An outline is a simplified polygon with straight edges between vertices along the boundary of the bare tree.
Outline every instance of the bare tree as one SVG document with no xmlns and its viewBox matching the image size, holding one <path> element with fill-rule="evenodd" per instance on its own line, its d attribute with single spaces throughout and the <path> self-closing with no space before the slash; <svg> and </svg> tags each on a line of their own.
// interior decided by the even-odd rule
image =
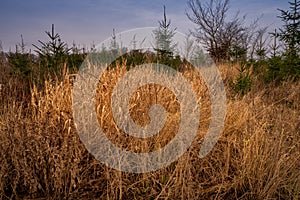
<svg viewBox="0 0 300 200">
<path fill-rule="evenodd" d="M 229 8 L 229 0 L 211 0 L 208 2 L 203 3 L 201 0 L 188 0 L 188 6 L 192 12 L 186 13 L 188 18 L 194 23 L 198 26 L 192 34 L 202 43 L 211 56 L 215 61 L 230 60 L 229 52 L 234 42 L 240 44 L 240 38 L 245 38 L 246 28 L 243 26 L 245 17 L 239 18 L 238 12 L 233 19 L 229 21 L 227 20 L 226 15 Z"/>
</svg>

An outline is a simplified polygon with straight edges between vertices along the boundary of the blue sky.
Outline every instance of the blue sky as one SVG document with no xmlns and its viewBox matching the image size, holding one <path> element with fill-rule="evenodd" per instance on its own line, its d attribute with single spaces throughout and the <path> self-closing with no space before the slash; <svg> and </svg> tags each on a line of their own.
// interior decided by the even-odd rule
<svg viewBox="0 0 300 200">
<path fill-rule="evenodd" d="M 119 32 L 134 28 L 154 26 L 158 26 L 158 20 L 162 20 L 163 9 L 163 5 L 166 5 L 168 19 L 171 19 L 173 27 L 177 27 L 177 30 L 186 34 L 191 29 L 195 28 L 195 25 L 187 19 L 185 12 L 189 10 L 187 6 L 187 0 L 108 0 L 53 0 L 49 1 L 41 0 L 0 0 L 0 39 L 4 51 L 13 50 L 16 43 L 20 43 L 20 36 L 22 33 L 27 49 L 34 49 L 31 44 L 38 44 L 37 40 L 47 41 L 47 37 L 45 31 L 51 29 L 51 24 L 55 24 L 56 32 L 60 33 L 62 40 L 71 45 L 73 41 L 82 46 L 90 47 L 92 43 L 97 44 L 111 36 L 113 27 Z M 276 17 L 279 13 L 276 8 L 288 9 L 288 0 L 231 0 L 229 14 L 233 14 L 240 10 L 241 15 L 247 14 L 247 21 L 250 22 L 255 18 L 263 15 L 260 21 L 260 25 L 270 25 L 270 30 L 281 25 L 280 20 Z"/>
</svg>

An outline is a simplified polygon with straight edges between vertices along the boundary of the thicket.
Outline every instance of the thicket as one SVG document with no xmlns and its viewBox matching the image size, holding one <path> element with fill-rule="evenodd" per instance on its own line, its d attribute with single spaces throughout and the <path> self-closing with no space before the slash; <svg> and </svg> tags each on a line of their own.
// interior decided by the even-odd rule
<svg viewBox="0 0 300 200">
<path fill-rule="evenodd" d="M 266 82 L 280 82 L 289 79 L 298 80 L 300 73 L 300 59 L 299 55 L 300 37 L 300 2 L 296 0 L 289 2 L 290 10 L 277 9 L 280 13 L 279 18 L 283 21 L 283 26 L 272 33 L 267 34 L 267 27 L 259 28 L 258 24 L 259 18 L 247 27 L 245 23 L 246 16 L 240 17 L 238 12 L 233 19 L 228 19 L 227 15 L 230 5 L 230 0 L 213 0 L 205 2 L 198 0 L 188 0 L 189 11 L 187 14 L 188 18 L 196 25 L 196 29 L 192 33 L 205 48 L 216 63 L 240 63 L 240 73 L 237 79 L 232 82 L 232 88 L 239 93 L 244 94 L 251 89 L 251 83 L 254 78 L 261 78 Z"/>
<path fill-rule="evenodd" d="M 14 52 L 11 51 L 7 53 L 2 52 L 3 57 L 2 61 L 5 62 L 3 65 L 9 73 L 7 74 L 3 72 L 3 76 L 7 76 L 19 79 L 19 81 L 23 83 L 22 88 L 24 92 L 29 94 L 30 90 L 35 86 L 39 88 L 43 88 L 46 80 L 52 79 L 56 79 L 60 82 L 67 73 L 71 74 L 74 73 L 78 70 L 85 58 L 87 54 L 83 49 L 78 49 L 74 43 L 72 48 L 68 47 L 67 43 L 62 41 L 61 36 L 57 33 L 55 33 L 54 26 L 53 24 L 51 31 L 46 31 L 47 36 L 49 37 L 49 41 L 43 41 L 39 40 L 39 45 L 33 45 L 35 53 L 26 50 L 26 46 L 21 35 L 21 43 L 17 44 Z M 4 69 L 0 69 L 4 72 L 6 70 L 2 67 Z"/>
<path fill-rule="evenodd" d="M 31 94 L 30 102 L 18 101 L 14 98 L 15 89 L 11 87 L 9 91 L 5 90 L 0 92 L 0 158 L 1 162 L 0 173 L 0 199 L 161 199 L 239 199 L 243 200 L 252 199 L 300 199 L 300 163 L 300 136 L 300 109 L 299 105 L 300 97 L 300 83 L 289 81 L 279 86 L 265 85 L 260 82 L 254 82 L 255 88 L 242 98 L 229 98 L 227 102 L 227 108 L 225 124 L 222 134 L 212 152 L 202 159 L 197 156 L 209 125 L 210 113 L 210 102 L 207 89 L 200 78 L 196 77 L 196 73 L 192 71 L 185 71 L 184 76 L 190 80 L 196 93 L 199 104 L 201 114 L 199 130 L 193 143 L 189 149 L 180 159 L 169 166 L 155 172 L 140 174 L 122 172 L 112 169 L 94 158 L 86 149 L 80 139 L 74 121 L 72 113 L 72 94 L 73 88 L 66 76 L 66 81 L 53 83 L 51 80 L 47 81 L 45 90 L 39 93 L 35 87 Z M 165 129 L 147 142 L 137 140 L 133 137 L 126 137 L 117 130 L 108 106 L 102 106 L 98 113 L 99 121 L 103 126 L 107 137 L 117 145 L 132 151 L 152 150 L 165 145 L 173 138 L 177 126 L 176 122 L 180 119 L 180 110 L 171 92 L 152 87 L 142 87 L 132 95 L 133 100 L 129 106 L 133 119 L 139 123 L 147 122 L 146 116 L 139 113 L 147 113 L 152 103 L 159 99 L 166 103 L 172 113 L 167 120 L 167 125 Z M 121 66 L 121 69 L 108 70 L 101 80 L 103 84 L 98 84 L 102 92 L 98 96 L 99 104 L 106 104 L 111 101 L 111 95 L 115 85 L 126 72 L 126 66 Z M 234 68 L 223 64 L 220 69 L 228 95 L 235 95 L 229 91 L 229 80 L 239 74 Z M 147 73 L 140 75 L 147 77 Z"/>
</svg>

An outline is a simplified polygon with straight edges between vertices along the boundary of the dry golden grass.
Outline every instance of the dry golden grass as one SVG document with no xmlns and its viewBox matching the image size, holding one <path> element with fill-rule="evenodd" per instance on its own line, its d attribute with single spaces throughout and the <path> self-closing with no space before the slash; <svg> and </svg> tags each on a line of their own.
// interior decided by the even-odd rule
<svg viewBox="0 0 300 200">
<path fill-rule="evenodd" d="M 224 130 L 218 142 L 210 154 L 201 159 L 197 156 L 210 118 L 209 99 L 207 95 L 207 89 L 199 79 L 195 79 L 195 73 L 186 71 L 184 76 L 191 80 L 201 104 L 201 127 L 189 150 L 178 160 L 166 168 L 151 173 L 139 174 L 120 172 L 105 166 L 95 159 L 85 148 L 80 140 L 75 128 L 72 113 L 72 87 L 67 78 L 61 83 L 49 79 L 43 92 L 32 89 L 31 98 L 25 100 L 17 94 L 17 84 L 8 83 L 2 86 L 0 102 L 0 156 L 1 160 L 0 175 L 0 199 L 18 199 L 22 198 L 31 199 L 300 199 L 300 193 L 300 82 L 287 82 L 277 86 L 264 84 L 256 80 L 252 91 L 243 97 L 235 96 L 229 88 L 229 81 L 236 77 L 237 72 L 235 67 L 224 65 L 219 67 L 224 80 L 228 97 L 226 118 Z M 176 122 L 180 117 L 176 100 L 170 91 L 156 85 L 147 85 L 132 95 L 132 103 L 136 103 L 131 108 L 130 113 L 136 123 L 144 124 L 148 123 L 147 115 L 143 116 L 144 111 L 154 102 L 172 102 L 166 106 L 169 110 L 168 123 L 162 133 L 152 138 L 148 141 L 141 141 L 123 134 L 112 125 L 113 121 L 109 110 L 97 110 L 98 118 L 101 126 L 105 128 L 107 136 L 118 145 L 135 152 L 145 152 L 154 150 L 158 147 L 164 146 L 173 137 L 172 132 L 177 129 Z M 96 107 L 109 102 L 113 86 L 125 72 L 123 68 L 115 71 L 108 71 L 100 82 L 98 90 L 98 99 Z"/>
</svg>

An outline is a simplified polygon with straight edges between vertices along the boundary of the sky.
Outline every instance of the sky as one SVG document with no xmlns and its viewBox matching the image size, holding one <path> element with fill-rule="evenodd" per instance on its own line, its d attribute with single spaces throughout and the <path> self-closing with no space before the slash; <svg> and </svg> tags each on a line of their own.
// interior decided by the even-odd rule
<svg viewBox="0 0 300 200">
<path fill-rule="evenodd" d="M 59 33 L 62 40 L 72 46 L 73 40 L 78 46 L 89 48 L 94 44 L 96 45 L 100 43 L 111 36 L 113 28 L 117 32 L 121 32 L 135 28 L 158 26 L 158 21 L 163 18 L 163 5 L 166 6 L 167 17 L 171 20 L 172 27 L 176 27 L 178 31 L 187 34 L 197 26 L 186 17 L 186 12 L 190 11 L 187 5 L 187 0 L 102 0 L 53 0 L 49 1 L 43 0 L 0 0 L 0 40 L 3 51 L 15 50 L 15 45 L 21 42 L 21 34 L 22 34 L 27 50 L 35 48 L 31 44 L 38 44 L 38 40 L 44 41 L 48 41 L 45 31 L 51 31 L 51 24 L 55 24 L 55 31 Z M 246 14 L 246 22 L 249 23 L 258 17 L 262 17 L 258 23 L 262 26 L 269 26 L 270 31 L 277 27 L 281 27 L 281 21 L 275 16 L 279 15 L 278 7 L 285 10 L 289 8 L 288 0 L 230 0 L 229 17 L 239 11 L 241 16 Z"/>
</svg>

